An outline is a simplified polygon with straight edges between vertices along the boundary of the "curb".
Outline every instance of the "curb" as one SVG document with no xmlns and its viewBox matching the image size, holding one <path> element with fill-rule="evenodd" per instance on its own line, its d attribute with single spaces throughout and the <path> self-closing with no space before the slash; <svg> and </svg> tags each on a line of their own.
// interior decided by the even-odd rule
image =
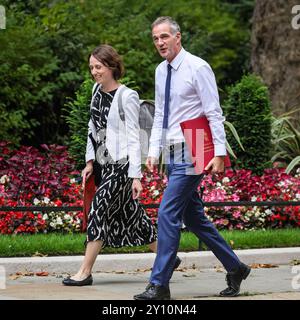
<svg viewBox="0 0 300 320">
<path fill-rule="evenodd" d="M 84 256 L 58 256 L 56 257 L 32 257 L 10 258 L 0 258 L 0 266 L 5 268 L 7 274 L 12 274 L 25 271 L 30 272 L 36 272 L 45 271 L 52 273 L 72 274 L 78 271 Z M 148 270 L 152 267 L 155 257 L 155 253 L 147 253 L 143 254 L 100 254 L 97 259 L 93 268 L 94 272 L 122 272 Z M 242 250 L 234 250 L 241 261 L 247 264 L 259 263 L 264 264 L 285 265 L 289 264 L 294 260 L 300 260 L 300 247 L 293 247 L 291 248 L 252 249 Z M 191 268 L 212 268 L 216 266 L 221 266 L 220 261 L 209 251 L 195 252 L 179 252 L 178 255 L 182 260 L 180 267 Z"/>
</svg>

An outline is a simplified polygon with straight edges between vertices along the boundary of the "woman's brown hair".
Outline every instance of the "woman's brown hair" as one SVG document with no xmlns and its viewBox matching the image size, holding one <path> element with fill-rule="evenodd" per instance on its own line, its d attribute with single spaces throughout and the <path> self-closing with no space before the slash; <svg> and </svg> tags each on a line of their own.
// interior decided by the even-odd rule
<svg viewBox="0 0 300 320">
<path fill-rule="evenodd" d="M 109 45 L 105 44 L 96 47 L 92 52 L 89 57 L 89 59 L 92 55 L 94 57 L 104 65 L 112 70 L 112 73 L 115 80 L 119 80 L 124 74 L 124 67 L 123 62 L 121 57 L 113 47 Z"/>
</svg>

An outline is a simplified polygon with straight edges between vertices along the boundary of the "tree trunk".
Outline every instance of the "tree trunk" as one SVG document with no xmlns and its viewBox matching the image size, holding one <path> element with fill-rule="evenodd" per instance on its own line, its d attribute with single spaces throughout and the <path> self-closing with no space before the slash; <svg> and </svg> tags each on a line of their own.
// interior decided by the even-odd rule
<svg viewBox="0 0 300 320">
<path fill-rule="evenodd" d="M 252 70 L 257 74 L 261 76 L 269 89 L 273 113 L 277 115 L 296 108 L 300 108 L 300 29 L 293 28 L 292 23 L 293 18 L 300 26 L 300 16 L 296 18 L 296 13 L 292 14 L 292 9 L 295 5 L 300 4 L 299 0 L 256 0 L 252 23 L 252 36 L 251 40 L 252 44 L 251 63 Z M 300 116 L 300 112 L 296 115 L 299 124 Z"/>
</svg>

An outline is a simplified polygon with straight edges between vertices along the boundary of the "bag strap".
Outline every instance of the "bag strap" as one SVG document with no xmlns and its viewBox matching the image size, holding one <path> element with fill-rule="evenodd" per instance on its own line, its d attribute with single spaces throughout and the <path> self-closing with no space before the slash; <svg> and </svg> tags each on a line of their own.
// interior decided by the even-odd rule
<svg viewBox="0 0 300 320">
<path fill-rule="evenodd" d="M 126 87 L 127 86 L 123 86 L 119 89 L 118 96 L 118 105 L 119 113 L 120 117 L 123 122 L 125 121 L 125 114 L 122 101 L 123 97 L 123 92 L 125 91 Z M 96 83 L 93 86 L 92 92 L 91 107 L 92 105 L 92 104 L 94 97 L 98 90 L 100 86 L 100 84 Z"/>
<path fill-rule="evenodd" d="M 94 83 L 92 91 L 92 97 L 90 106 L 90 110 L 91 110 L 95 94 L 97 93 L 100 86 L 100 84 L 96 83 Z M 93 145 L 94 150 L 96 151 L 97 147 L 95 139 L 94 140 L 93 136 L 91 132 L 89 135 L 89 137 Z"/>
<path fill-rule="evenodd" d="M 96 92 L 97 92 L 100 85 L 101 84 L 95 83 L 94 83 L 92 91 L 92 94 L 93 98 Z"/>
<path fill-rule="evenodd" d="M 100 86 L 100 84 L 96 83 L 94 83 L 92 91 L 92 97 L 90 105 L 90 110 L 91 110 L 94 98 L 96 94 L 97 93 Z"/>
</svg>

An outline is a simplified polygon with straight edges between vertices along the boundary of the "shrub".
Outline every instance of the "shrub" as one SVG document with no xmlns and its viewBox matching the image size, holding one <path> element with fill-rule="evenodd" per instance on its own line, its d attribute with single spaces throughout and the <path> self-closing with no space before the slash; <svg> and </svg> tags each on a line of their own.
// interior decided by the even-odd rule
<svg viewBox="0 0 300 320">
<path fill-rule="evenodd" d="M 227 120 L 233 124 L 239 134 L 241 142 L 246 151 L 242 151 L 237 141 L 228 135 L 228 140 L 238 158 L 232 162 L 239 168 L 251 169 L 256 174 L 262 174 L 264 169 L 270 166 L 271 136 L 271 117 L 270 102 L 267 88 L 257 76 L 253 75 L 245 75 L 239 83 L 229 89 L 228 97 L 224 104 L 224 111 Z"/>
<path fill-rule="evenodd" d="M 1 67 L 0 72 L 0 140 L 12 139 L 16 142 L 32 144 L 36 146 L 42 143 L 64 143 L 68 133 L 62 117 L 61 109 L 66 101 L 66 97 L 74 97 L 74 93 L 82 81 L 83 71 L 88 69 L 87 58 L 92 49 L 100 43 L 107 43 L 113 45 L 123 57 L 128 76 L 138 84 L 143 97 L 149 99 L 153 98 L 153 80 L 155 67 L 161 60 L 151 41 L 151 24 L 158 15 L 171 15 L 181 24 L 183 33 L 183 43 L 187 50 L 202 57 L 212 65 L 221 87 L 240 78 L 242 71 L 247 65 L 250 49 L 249 42 L 250 34 L 248 26 L 241 22 L 240 17 L 246 16 L 237 8 L 232 9 L 232 5 L 226 5 L 220 0 L 200 1 L 172 0 L 134 1 L 123 0 L 67 1 L 20 1 L 4 0 L 0 2 L 7 10 L 7 29 L 0 32 L 0 41 L 1 45 L 0 56 Z"/>
<path fill-rule="evenodd" d="M 291 114 L 299 110 L 293 110 L 293 111 L 283 114 L 277 118 L 274 117 L 272 123 L 272 132 L 273 156 L 271 161 L 278 161 L 288 165 L 285 172 L 289 173 L 294 170 L 300 166 L 300 133 L 298 129 L 294 126 L 292 121 L 294 120 L 294 123 L 296 123 L 296 118 L 292 117 Z"/>
<path fill-rule="evenodd" d="M 87 137 L 88 129 L 88 123 L 90 115 L 90 106 L 93 83 L 92 79 L 86 79 L 82 84 L 76 93 L 76 98 L 68 101 L 64 109 L 67 114 L 65 117 L 67 122 L 69 126 L 70 138 L 67 144 L 69 148 L 69 152 L 73 157 L 75 159 L 77 168 L 84 168 L 85 164 L 85 154 Z"/>
</svg>

